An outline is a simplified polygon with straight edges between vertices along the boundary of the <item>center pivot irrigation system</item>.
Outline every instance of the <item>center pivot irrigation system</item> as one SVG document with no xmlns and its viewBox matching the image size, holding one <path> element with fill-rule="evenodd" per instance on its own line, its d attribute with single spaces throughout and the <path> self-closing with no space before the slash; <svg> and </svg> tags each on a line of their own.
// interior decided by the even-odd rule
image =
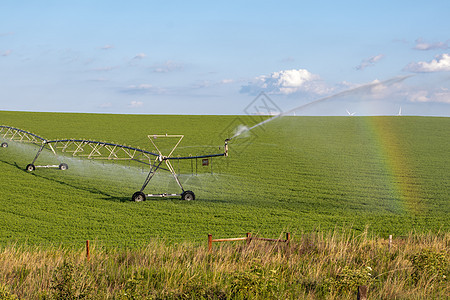
<svg viewBox="0 0 450 300">
<path fill-rule="evenodd" d="M 130 160 L 150 166 L 149 172 L 140 190 L 133 194 L 132 200 L 137 202 L 146 200 L 147 197 L 171 197 L 180 196 L 184 200 L 195 200 L 195 194 L 191 191 L 184 189 L 171 163 L 172 160 L 181 160 L 206 159 L 216 157 L 228 157 L 228 142 L 231 140 L 226 138 L 223 153 L 192 156 L 176 157 L 172 156 L 174 152 L 183 139 L 184 135 L 147 135 L 157 152 L 155 153 L 134 147 L 112 143 L 88 140 L 84 139 L 68 139 L 48 140 L 30 132 L 13 127 L 0 125 L 0 139 L 18 142 L 30 143 L 39 146 L 39 148 L 32 162 L 25 167 L 26 171 L 33 172 L 37 168 L 58 168 L 62 170 L 68 169 L 68 165 L 62 162 L 54 165 L 34 165 L 44 149 L 50 150 L 58 159 L 57 151 L 68 154 L 74 157 L 83 157 L 89 159 L 112 160 Z M 144 190 L 154 176 L 159 170 L 164 170 L 171 173 L 181 190 L 181 193 L 145 194 Z M 154 141 L 158 138 L 176 138 L 177 141 L 169 153 L 164 156 Z M 6 142 L 2 142 L 0 147 L 7 148 L 9 143 Z"/>
</svg>

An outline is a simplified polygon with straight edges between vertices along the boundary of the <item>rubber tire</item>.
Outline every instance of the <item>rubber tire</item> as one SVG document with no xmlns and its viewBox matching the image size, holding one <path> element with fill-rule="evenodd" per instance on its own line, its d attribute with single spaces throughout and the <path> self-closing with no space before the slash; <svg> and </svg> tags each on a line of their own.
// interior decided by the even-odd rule
<svg viewBox="0 0 450 300">
<path fill-rule="evenodd" d="M 5 148 L 8 147 L 8 143 L 4 142 L 2 144 L 1 142 L 1 147 Z"/>
<path fill-rule="evenodd" d="M 35 170 L 35 166 L 32 164 L 28 164 L 26 167 L 26 171 L 31 172 L 33 172 Z"/>
<path fill-rule="evenodd" d="M 184 200 L 188 201 L 195 200 L 195 194 L 191 191 L 184 191 L 181 196 L 181 199 Z"/>
<path fill-rule="evenodd" d="M 66 163 L 62 163 L 59 165 L 59 169 L 62 170 L 67 170 L 68 169 L 68 165 Z"/>
<path fill-rule="evenodd" d="M 145 201 L 146 200 L 146 196 L 143 192 L 139 191 L 137 192 L 135 192 L 132 197 L 132 201 L 137 202 Z"/>
</svg>

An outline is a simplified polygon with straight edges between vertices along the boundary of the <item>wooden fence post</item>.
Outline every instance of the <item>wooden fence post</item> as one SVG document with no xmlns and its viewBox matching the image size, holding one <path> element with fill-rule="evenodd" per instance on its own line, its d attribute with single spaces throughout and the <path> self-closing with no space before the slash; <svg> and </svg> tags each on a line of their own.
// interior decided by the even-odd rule
<svg viewBox="0 0 450 300">
<path fill-rule="evenodd" d="M 389 235 L 389 251 L 391 251 L 392 245 L 392 235 Z"/>
<path fill-rule="evenodd" d="M 358 288 L 358 292 L 357 299 L 360 300 L 367 300 L 367 296 L 368 288 L 367 286 L 359 286 Z"/>
<path fill-rule="evenodd" d="M 212 235 L 210 234 L 208 234 L 208 249 L 210 253 L 212 250 Z"/>
<path fill-rule="evenodd" d="M 86 240 L 86 258 L 89 262 L 90 258 L 90 251 L 89 244 L 89 240 Z"/>
<path fill-rule="evenodd" d="M 246 241 L 247 245 L 249 245 L 251 241 L 252 237 L 251 239 L 252 234 L 250 233 L 246 233 L 246 237 L 247 237 Z"/>
<path fill-rule="evenodd" d="M 290 246 L 291 234 L 290 232 L 286 232 L 286 241 L 285 252 L 286 258 L 289 258 L 290 256 Z"/>
</svg>

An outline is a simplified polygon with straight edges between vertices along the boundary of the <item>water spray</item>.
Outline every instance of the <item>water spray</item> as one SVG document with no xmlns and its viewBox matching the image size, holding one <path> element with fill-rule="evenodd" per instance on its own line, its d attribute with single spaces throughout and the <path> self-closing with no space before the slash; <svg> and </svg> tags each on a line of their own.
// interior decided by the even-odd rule
<svg viewBox="0 0 450 300">
<path fill-rule="evenodd" d="M 37 168 L 58 168 L 61 170 L 67 170 L 68 166 L 65 162 L 58 165 L 35 165 L 35 163 L 45 149 L 49 150 L 57 157 L 56 150 L 68 154 L 73 157 L 82 157 L 93 160 L 122 160 L 138 162 L 151 168 L 144 183 L 139 191 L 133 194 L 132 201 L 144 201 L 148 197 L 167 197 L 180 196 L 184 200 L 194 200 L 195 196 L 193 192 L 184 189 L 171 162 L 177 160 L 210 159 L 217 157 L 228 157 L 228 143 L 231 139 L 226 139 L 223 153 L 201 155 L 180 157 L 172 157 L 173 153 L 180 143 L 184 136 L 182 135 L 148 135 L 148 137 L 158 153 L 155 153 L 134 147 L 130 146 L 107 142 L 89 140 L 85 139 L 68 139 L 48 140 L 24 130 L 8 126 L 0 125 L 0 138 L 17 142 L 31 143 L 40 147 L 32 162 L 25 167 L 28 172 L 33 172 Z M 181 190 L 181 193 L 166 194 L 144 194 L 143 192 L 150 181 L 159 170 L 164 170 L 170 172 Z M 169 153 L 163 154 L 153 140 L 159 138 L 170 138 L 172 137 L 178 138 L 178 140 Z M 5 141 L 0 147 L 5 148 L 9 145 Z"/>
<path fill-rule="evenodd" d="M 301 105 L 272 117 L 261 122 L 249 128 L 245 126 L 239 127 L 237 131 L 229 140 L 231 140 L 239 136 L 243 133 L 248 132 L 255 128 L 265 124 L 272 121 L 276 119 L 287 115 L 296 111 L 302 110 L 319 103 L 327 101 L 339 97 L 351 95 L 357 93 L 370 91 L 372 89 L 381 86 L 389 86 L 394 84 L 399 83 L 415 75 L 408 75 L 404 76 L 398 76 L 379 82 L 371 83 L 360 86 L 339 92 L 335 94 L 321 98 L 305 104 Z"/>
</svg>

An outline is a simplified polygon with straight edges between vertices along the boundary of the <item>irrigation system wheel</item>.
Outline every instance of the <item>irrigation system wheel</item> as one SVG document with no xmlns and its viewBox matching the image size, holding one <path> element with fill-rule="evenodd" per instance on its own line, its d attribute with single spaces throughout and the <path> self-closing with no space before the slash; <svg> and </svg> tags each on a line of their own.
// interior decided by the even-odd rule
<svg viewBox="0 0 450 300">
<path fill-rule="evenodd" d="M 132 197 L 132 201 L 139 202 L 144 201 L 146 200 L 146 196 L 143 192 L 139 191 L 137 192 L 135 192 Z"/>
<path fill-rule="evenodd" d="M 26 171 L 31 172 L 33 172 L 35 170 L 35 166 L 32 164 L 28 164 L 26 167 Z"/>
<path fill-rule="evenodd" d="M 8 147 L 8 143 L 4 142 L 2 144 L 1 142 L 1 147 L 5 148 Z"/>
<path fill-rule="evenodd" d="M 68 165 L 66 163 L 62 163 L 59 165 L 59 169 L 62 170 L 67 170 L 68 169 Z"/>
<path fill-rule="evenodd" d="M 188 201 L 195 200 L 195 194 L 191 191 L 184 191 L 181 196 L 181 199 L 184 200 Z"/>
</svg>

